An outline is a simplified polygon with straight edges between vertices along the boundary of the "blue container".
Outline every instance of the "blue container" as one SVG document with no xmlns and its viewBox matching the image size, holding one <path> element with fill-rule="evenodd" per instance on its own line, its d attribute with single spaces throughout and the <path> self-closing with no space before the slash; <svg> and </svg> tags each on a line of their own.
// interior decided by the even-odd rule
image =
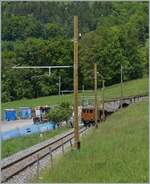
<svg viewBox="0 0 150 184">
<path fill-rule="evenodd" d="M 19 115 L 21 119 L 30 119 L 32 116 L 32 112 L 30 108 L 28 107 L 20 107 L 19 111 Z"/>
<path fill-rule="evenodd" d="M 14 109 L 5 109 L 4 112 L 4 119 L 8 121 L 16 120 L 17 118 L 16 114 L 16 110 Z"/>
</svg>

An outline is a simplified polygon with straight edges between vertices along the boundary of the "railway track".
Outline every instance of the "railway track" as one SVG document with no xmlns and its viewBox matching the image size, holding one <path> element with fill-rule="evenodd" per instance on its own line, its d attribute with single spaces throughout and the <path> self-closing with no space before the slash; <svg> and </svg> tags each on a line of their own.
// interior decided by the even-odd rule
<svg viewBox="0 0 150 184">
<path fill-rule="evenodd" d="M 32 147 L 20 152 L 19 154 L 19 152 L 9 157 L 2 160 L 1 163 L 1 181 L 2 183 L 6 182 L 23 171 L 37 162 L 37 164 L 40 160 L 49 155 L 58 149 L 62 147 L 63 148 L 66 143 L 70 143 L 71 147 L 73 143 L 73 141 L 72 143 L 74 136 L 74 131 L 72 130 L 60 136 L 56 136 L 56 138 L 55 139 L 51 139 L 40 144 L 34 146 L 34 148 L 32 148 Z M 88 129 L 85 127 L 81 127 L 80 130 L 80 135 Z"/>
<path fill-rule="evenodd" d="M 71 130 L 69 132 L 56 136 L 56 137 L 49 140 L 43 142 L 32 147 L 17 153 L 9 157 L 2 160 L 1 163 L 1 181 L 2 183 L 6 182 L 12 178 L 36 163 L 37 163 L 45 157 L 49 155 L 58 149 L 62 147 L 63 150 L 66 143 L 70 143 L 71 147 L 73 143 L 73 141 L 72 143 L 74 136 L 74 132 L 75 131 Z M 122 100 L 128 100 L 133 101 L 130 103 L 132 103 L 143 100 L 144 99 L 148 97 L 147 95 L 139 95 L 135 96 L 132 96 L 123 98 Z M 119 100 L 119 98 L 115 98 L 113 99 L 106 100 L 105 103 L 112 102 Z M 80 135 L 88 129 L 85 127 L 81 127 L 80 130 Z"/>
<path fill-rule="evenodd" d="M 126 96 L 121 99 L 120 97 L 112 98 L 110 98 L 103 101 L 106 102 L 111 102 L 123 100 L 123 101 L 126 100 L 132 100 L 132 102 L 140 101 L 140 99 L 147 98 L 148 98 L 148 93 L 146 93 L 144 94 L 137 95 L 131 96 Z"/>
</svg>

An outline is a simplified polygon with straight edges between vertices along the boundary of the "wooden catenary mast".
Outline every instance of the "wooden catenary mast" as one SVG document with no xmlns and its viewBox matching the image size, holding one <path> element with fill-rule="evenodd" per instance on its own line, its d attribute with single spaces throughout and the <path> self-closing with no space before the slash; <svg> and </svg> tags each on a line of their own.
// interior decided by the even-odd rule
<svg viewBox="0 0 150 184">
<path fill-rule="evenodd" d="M 75 143 L 74 145 L 76 149 L 80 149 L 79 133 L 78 116 L 78 16 L 74 16 L 74 137 Z"/>
</svg>

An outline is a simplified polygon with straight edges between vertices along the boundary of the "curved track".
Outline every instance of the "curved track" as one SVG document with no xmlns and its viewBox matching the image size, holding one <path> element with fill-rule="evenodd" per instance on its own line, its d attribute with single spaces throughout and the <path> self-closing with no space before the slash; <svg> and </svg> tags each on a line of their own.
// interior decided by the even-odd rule
<svg viewBox="0 0 150 184">
<path fill-rule="evenodd" d="M 74 131 L 72 130 L 60 136 L 56 136 L 56 138 L 53 138 L 40 144 L 34 146 L 23 151 L 17 153 L 1 161 L 1 182 L 6 182 L 14 176 L 18 174 L 27 168 L 45 157 L 51 153 L 49 152 L 53 152 L 59 148 L 62 147 L 63 150 L 63 146 L 67 143 L 70 143 L 72 146 L 72 141 L 74 137 Z M 84 127 L 83 127 L 81 128 L 80 129 L 80 134 L 86 131 L 88 129 Z"/>
</svg>

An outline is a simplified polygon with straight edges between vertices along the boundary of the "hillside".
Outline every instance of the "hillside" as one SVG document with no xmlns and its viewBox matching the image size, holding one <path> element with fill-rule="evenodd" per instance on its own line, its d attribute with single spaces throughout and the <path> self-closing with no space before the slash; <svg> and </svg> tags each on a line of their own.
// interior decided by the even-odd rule
<svg viewBox="0 0 150 184">
<path fill-rule="evenodd" d="M 18 108 L 22 106 L 26 106 L 33 107 L 41 105 L 54 105 L 62 102 L 63 101 L 67 102 L 72 103 L 73 95 L 71 94 L 67 95 L 59 96 L 55 96 L 43 97 L 30 100 L 25 99 L 23 100 L 15 101 L 6 103 L 2 103 L 2 109 L 11 108 Z M 144 78 L 142 79 L 134 80 L 127 82 L 124 83 L 123 90 L 124 96 L 128 96 L 141 94 L 148 93 L 148 78 Z M 111 98 L 114 97 L 120 97 L 120 85 L 118 84 L 105 88 L 105 99 Z M 92 95 L 93 97 L 93 91 L 87 91 L 89 92 L 81 93 L 80 92 L 79 96 L 88 95 Z M 101 90 L 99 90 L 98 93 L 98 95 L 102 95 Z"/>
<path fill-rule="evenodd" d="M 50 183 L 48 182 L 56 183 L 60 182 L 64 183 L 89 182 L 110 182 L 114 183 L 118 182 L 120 183 L 127 182 L 135 182 L 137 183 L 148 182 L 148 102 L 140 102 L 129 107 L 121 110 L 113 114 L 103 123 L 102 123 L 98 129 L 94 129 L 86 136 L 81 140 L 81 150 L 68 152 L 62 157 L 58 160 L 58 164 L 56 163 L 53 169 L 47 169 L 43 171 L 38 182 L 43 183 Z"/>
<path fill-rule="evenodd" d="M 120 74 L 121 64 L 123 67 L 123 78 L 127 81 L 142 78 L 148 74 L 149 38 L 149 32 L 148 17 L 149 13 L 148 2 L 124 2 L 86 1 L 79 1 L 57 2 L 47 1 L 36 2 L 18 1 L 6 2 L 2 1 L 2 77 L 2 102 L 10 102 L 16 100 L 20 100 L 24 98 L 29 99 L 53 95 L 57 95 L 59 91 L 58 85 L 59 81 L 59 77 L 61 77 L 61 90 L 69 90 L 73 89 L 73 72 L 72 68 L 66 69 L 52 69 L 51 76 L 48 75 L 48 69 L 14 69 L 13 66 L 44 66 L 73 65 L 73 29 L 74 23 L 73 21 L 74 15 L 78 15 L 78 29 L 81 36 L 79 36 L 79 90 L 84 85 L 85 89 L 93 89 L 93 71 L 94 63 L 97 63 L 98 79 L 98 87 L 101 88 L 101 79 L 104 78 L 107 86 L 119 83 L 120 79 Z"/>
</svg>

